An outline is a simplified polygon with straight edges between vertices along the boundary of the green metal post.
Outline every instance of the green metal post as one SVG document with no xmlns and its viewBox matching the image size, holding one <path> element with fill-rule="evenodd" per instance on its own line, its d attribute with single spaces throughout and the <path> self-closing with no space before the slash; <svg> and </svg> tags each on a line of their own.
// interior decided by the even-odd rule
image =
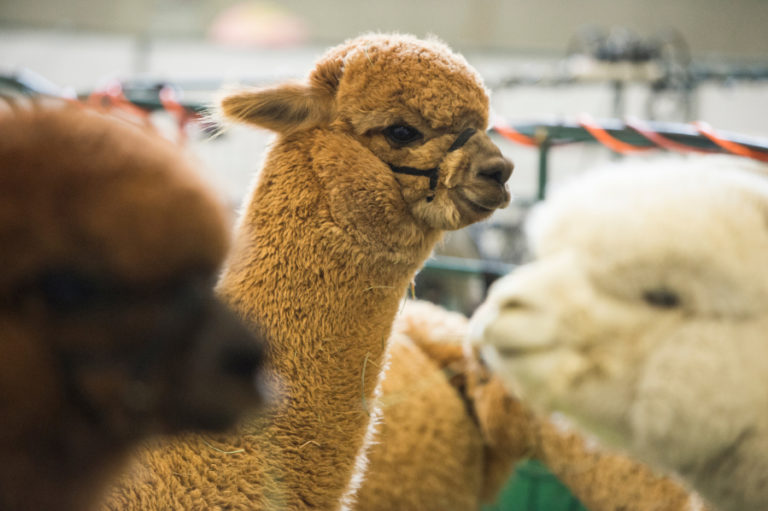
<svg viewBox="0 0 768 511">
<path fill-rule="evenodd" d="M 548 180 L 548 158 L 549 150 L 551 146 L 549 138 L 543 138 L 540 143 L 539 148 L 538 184 L 537 197 L 538 200 L 544 200 L 546 195 L 546 191 Z"/>
</svg>

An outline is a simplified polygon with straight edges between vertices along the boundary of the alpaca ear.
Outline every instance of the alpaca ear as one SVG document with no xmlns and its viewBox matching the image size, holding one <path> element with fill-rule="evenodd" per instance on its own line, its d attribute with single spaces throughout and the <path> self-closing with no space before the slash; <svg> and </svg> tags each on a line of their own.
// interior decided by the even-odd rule
<svg viewBox="0 0 768 511">
<path fill-rule="evenodd" d="M 220 110 L 223 116 L 231 120 L 251 124 L 285 134 L 328 124 L 331 120 L 333 112 L 333 96 L 325 90 L 298 84 L 286 84 L 274 88 L 243 90 L 225 96 L 220 103 Z"/>
</svg>

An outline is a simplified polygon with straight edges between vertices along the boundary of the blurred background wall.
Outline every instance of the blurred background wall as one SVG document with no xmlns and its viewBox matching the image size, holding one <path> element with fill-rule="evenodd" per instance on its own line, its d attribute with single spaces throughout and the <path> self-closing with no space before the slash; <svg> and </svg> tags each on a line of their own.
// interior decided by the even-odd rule
<svg viewBox="0 0 768 511">
<path fill-rule="evenodd" d="M 310 41 L 328 44 L 370 30 L 398 30 L 419 34 L 434 33 L 462 49 L 476 48 L 513 51 L 561 52 L 576 29 L 585 25 L 621 25 L 641 33 L 647 33 L 674 26 L 688 41 L 697 54 L 764 58 L 768 49 L 768 1 L 761 0 L 391 0 L 384 2 L 353 0 L 283 0 L 274 4 L 306 21 Z M 1 0 L 0 23 L 5 26 L 19 26 L 169 36 L 202 37 L 217 13 L 236 2 L 232 0 L 134 0 L 130 1 L 56 0 Z"/>
</svg>

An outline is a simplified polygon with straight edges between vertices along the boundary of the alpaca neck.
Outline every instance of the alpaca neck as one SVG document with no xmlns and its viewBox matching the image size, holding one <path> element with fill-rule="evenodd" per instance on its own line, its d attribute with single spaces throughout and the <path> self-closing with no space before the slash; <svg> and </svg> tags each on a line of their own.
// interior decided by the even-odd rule
<svg viewBox="0 0 768 511">
<path fill-rule="evenodd" d="M 382 365 L 392 322 L 414 273 L 428 255 L 438 233 L 425 234 L 412 250 L 393 257 L 383 247 L 363 246 L 335 222 L 327 204 L 322 186 L 311 172 L 284 173 L 285 168 L 268 162 L 241 222 L 233 254 L 219 284 L 219 292 L 243 316 L 258 326 L 269 340 L 269 354 L 284 399 L 268 420 L 264 437 L 280 439 L 269 444 L 280 453 L 276 457 L 284 462 L 281 478 L 288 487 L 288 506 L 334 508 L 347 484 L 370 419 L 370 405 Z M 280 159 L 280 145 L 274 149 L 272 159 Z M 382 220 L 382 231 L 392 224 Z"/>
</svg>

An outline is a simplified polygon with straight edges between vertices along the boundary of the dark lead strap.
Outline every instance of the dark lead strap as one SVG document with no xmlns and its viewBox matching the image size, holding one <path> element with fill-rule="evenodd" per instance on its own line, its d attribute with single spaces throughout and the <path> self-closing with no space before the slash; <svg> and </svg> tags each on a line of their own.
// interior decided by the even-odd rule
<svg viewBox="0 0 768 511">
<path fill-rule="evenodd" d="M 429 189 L 433 190 L 437 187 L 438 173 L 438 167 L 427 169 L 417 169 L 412 167 L 402 166 L 396 166 L 392 164 L 388 164 L 393 172 L 398 173 L 417 176 L 428 177 L 429 179 Z M 476 130 L 471 128 L 462 131 L 446 152 L 452 152 L 462 147 L 475 134 Z M 427 201 L 431 200 L 429 197 Z"/>
</svg>

